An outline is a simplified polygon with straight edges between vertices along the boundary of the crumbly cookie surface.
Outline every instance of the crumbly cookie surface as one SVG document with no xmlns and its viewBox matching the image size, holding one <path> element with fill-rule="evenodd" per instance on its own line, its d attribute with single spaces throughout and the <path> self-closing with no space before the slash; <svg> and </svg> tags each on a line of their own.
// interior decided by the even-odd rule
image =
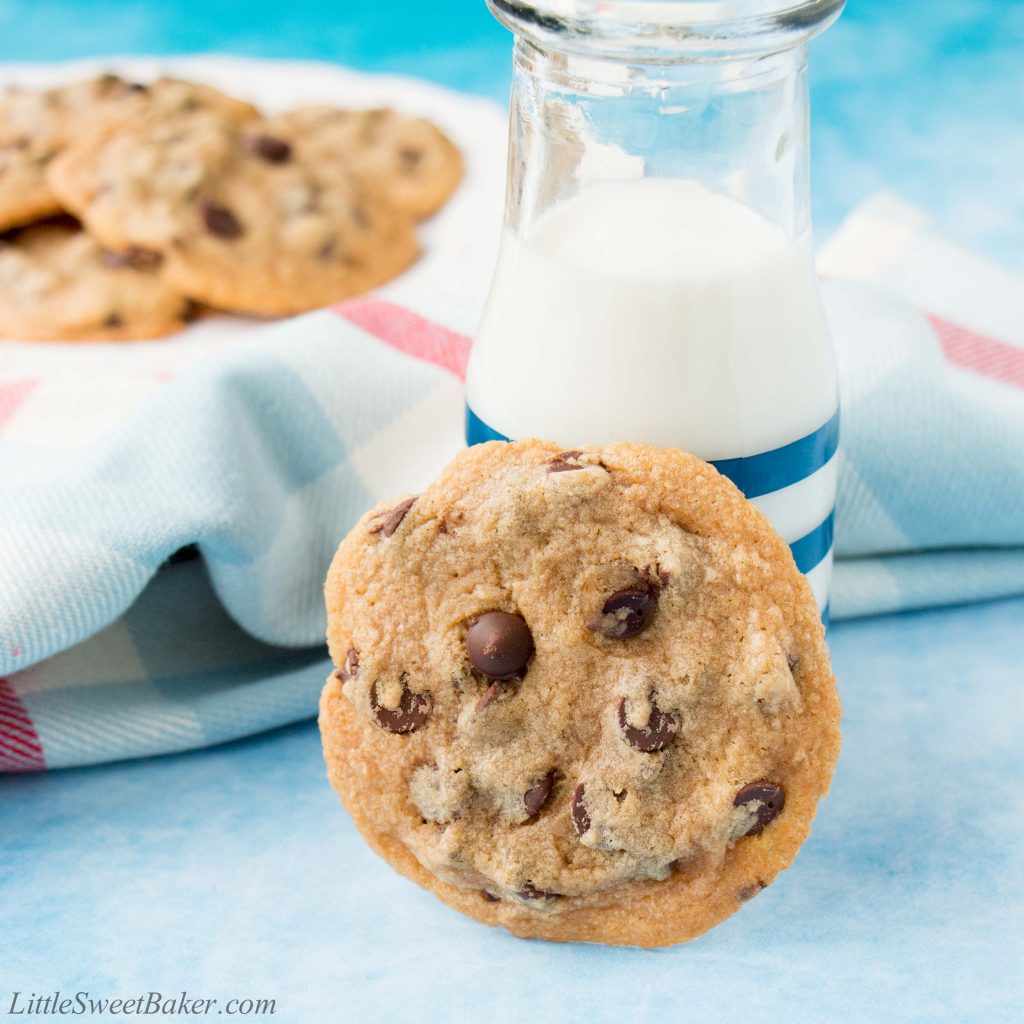
<svg viewBox="0 0 1024 1024">
<path fill-rule="evenodd" d="M 295 134 L 271 133 L 262 121 L 232 122 L 219 117 L 192 112 L 150 115 L 146 120 L 104 128 L 57 160 L 49 176 L 56 192 L 106 246 L 114 249 L 143 248 L 163 255 L 162 273 L 173 288 L 214 307 L 259 315 L 288 314 L 339 301 L 389 280 L 416 259 L 418 249 L 412 220 L 384 203 L 343 165 L 303 158 Z"/>
<path fill-rule="evenodd" d="M 839 747 L 839 705 L 816 604 L 787 549 L 758 511 L 710 466 L 682 452 L 626 444 L 570 453 L 533 441 L 480 445 L 463 452 L 424 494 L 368 512 L 342 543 L 327 577 L 328 642 L 338 670 L 323 690 L 320 719 L 329 778 L 364 836 L 392 865 L 465 913 L 523 936 L 656 946 L 692 938 L 731 914 L 789 865 L 807 834 L 819 799 L 828 789 Z"/>
<path fill-rule="evenodd" d="M 233 119 L 257 115 L 254 107 L 203 85 L 166 78 L 148 85 L 128 81 L 110 73 L 85 81 L 42 91 L 10 90 L 0 94 L 0 231 L 59 213 L 63 205 L 48 181 L 48 169 L 61 152 L 83 134 L 147 110 L 177 111 L 208 110 Z"/>
<path fill-rule="evenodd" d="M 194 304 L 164 283 L 153 255 L 139 252 L 112 253 L 103 249 L 98 243 L 75 225 L 55 220 L 32 226 L 0 239 L 0 337 L 30 340 L 79 340 L 108 341 L 159 337 L 175 332 L 193 315 Z"/>
<path fill-rule="evenodd" d="M 412 217 L 422 219 L 438 211 L 455 190 L 463 175 L 463 161 L 458 148 L 430 121 L 404 115 L 392 109 L 351 110 L 321 106 L 306 106 L 281 114 L 273 123 L 283 131 L 297 136 L 305 153 L 311 158 L 328 164 L 343 162 L 380 190 L 389 202 Z"/>
</svg>

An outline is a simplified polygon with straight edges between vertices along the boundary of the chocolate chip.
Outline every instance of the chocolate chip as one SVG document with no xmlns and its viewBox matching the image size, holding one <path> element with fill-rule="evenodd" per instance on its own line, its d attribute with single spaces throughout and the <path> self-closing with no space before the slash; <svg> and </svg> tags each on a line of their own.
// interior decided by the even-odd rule
<svg viewBox="0 0 1024 1024">
<path fill-rule="evenodd" d="M 591 827 L 592 822 L 584 802 L 585 788 L 581 782 L 574 792 L 571 803 L 571 816 L 574 828 L 578 836 L 583 837 Z"/>
<path fill-rule="evenodd" d="M 247 137 L 245 141 L 246 149 L 254 155 L 272 164 L 280 164 L 288 161 L 291 157 L 292 147 L 287 141 L 268 134 L 258 134 Z"/>
<path fill-rule="evenodd" d="M 626 703 L 624 697 L 618 704 L 618 721 L 623 738 L 628 745 L 642 752 L 653 753 L 661 751 L 674 739 L 678 732 L 678 725 L 675 716 L 661 710 L 652 700 L 647 724 L 643 729 L 629 725 L 626 714 Z"/>
<path fill-rule="evenodd" d="M 207 201 L 203 201 L 200 208 L 204 223 L 208 231 L 216 237 L 227 240 L 232 240 L 241 236 L 244 230 L 240 222 L 230 208 Z"/>
<path fill-rule="evenodd" d="M 415 171 L 421 162 L 424 154 L 421 150 L 411 147 L 403 147 L 399 149 L 397 154 L 400 162 L 402 171 L 408 173 Z"/>
<path fill-rule="evenodd" d="M 561 452 L 548 461 L 545 465 L 548 474 L 580 470 L 597 467 L 607 470 L 602 462 L 592 463 L 581 462 L 580 458 L 585 454 L 582 450 L 570 450 Z"/>
<path fill-rule="evenodd" d="M 528 626 L 522 616 L 502 611 L 488 611 L 470 621 L 465 638 L 466 650 L 473 665 L 486 677 L 493 680 L 507 681 L 521 676 L 534 650 L 533 638 Z"/>
<path fill-rule="evenodd" d="M 782 787 L 770 781 L 761 780 L 746 785 L 739 790 L 734 799 L 734 806 L 738 807 L 753 803 L 759 803 L 754 821 L 743 836 L 759 836 L 767 826 L 784 809 L 785 795 Z"/>
<path fill-rule="evenodd" d="M 101 92 L 116 96 L 146 93 L 150 90 L 148 86 L 138 82 L 128 81 L 113 73 L 109 73 L 101 76 L 97 84 Z"/>
<path fill-rule="evenodd" d="M 617 802 L 621 804 L 625 800 L 628 795 L 628 790 L 622 790 L 620 791 L 613 791 L 613 795 Z"/>
<path fill-rule="evenodd" d="M 655 563 L 653 567 L 649 565 L 644 567 L 642 571 L 642 576 L 652 588 L 660 590 L 668 584 L 671 577 L 669 572 L 661 568 L 660 563 Z"/>
<path fill-rule="evenodd" d="M 347 681 L 353 678 L 357 675 L 359 664 L 359 656 L 358 652 L 353 646 L 348 649 L 345 661 L 335 674 L 338 679 L 343 682 Z"/>
<path fill-rule="evenodd" d="M 737 896 L 740 902 L 747 902 L 766 888 L 766 883 L 758 878 L 754 883 L 743 886 L 738 892 Z"/>
<path fill-rule="evenodd" d="M 372 221 L 364 208 L 358 204 L 354 204 L 351 209 L 351 215 L 356 226 L 363 230 L 369 230 L 372 226 Z"/>
<path fill-rule="evenodd" d="M 306 191 L 306 200 L 302 210 L 307 213 L 313 213 L 319 211 L 322 191 L 320 187 L 316 185 L 310 185 Z"/>
<path fill-rule="evenodd" d="M 501 691 L 501 684 L 496 681 L 491 683 L 485 691 L 480 697 L 474 709 L 477 713 L 481 712 L 497 699 Z"/>
<path fill-rule="evenodd" d="M 501 902 L 501 898 L 485 890 L 481 890 L 481 896 L 488 902 L 494 903 Z"/>
<path fill-rule="evenodd" d="M 104 250 L 101 258 L 104 266 L 110 269 L 119 269 L 127 267 L 135 269 L 154 269 L 162 263 L 163 257 L 161 253 L 139 246 L 130 246 L 124 250 L 118 251 Z"/>
<path fill-rule="evenodd" d="M 516 895 L 525 900 L 550 902 L 558 898 L 559 894 L 538 890 L 531 883 L 526 883 L 522 888 L 516 891 Z"/>
<path fill-rule="evenodd" d="M 439 523 L 438 529 L 440 534 L 450 534 L 464 521 L 464 514 L 461 510 L 453 512 L 445 513 L 442 517 Z"/>
<path fill-rule="evenodd" d="M 587 626 L 592 630 L 612 639 L 631 639 L 643 633 L 651 623 L 657 607 L 657 590 L 632 587 L 614 592 L 605 602 L 599 618 Z"/>
<path fill-rule="evenodd" d="M 115 329 L 123 327 L 123 319 L 119 313 L 115 311 L 108 314 L 103 323 L 103 328 Z"/>
<path fill-rule="evenodd" d="M 376 682 L 371 688 L 370 701 L 373 716 L 378 725 L 390 732 L 397 734 L 411 733 L 425 722 L 430 712 L 432 703 L 429 694 L 414 693 L 404 684 L 398 708 L 393 710 L 384 708 L 378 703 Z"/>
<path fill-rule="evenodd" d="M 394 508 L 378 514 L 374 516 L 372 521 L 374 525 L 369 526 L 368 532 L 372 534 L 379 533 L 388 538 L 394 534 L 417 499 L 416 495 L 402 502 Z"/>
<path fill-rule="evenodd" d="M 532 785 L 524 795 L 524 805 L 528 816 L 533 817 L 539 813 L 550 798 L 555 782 L 555 773 L 553 769 L 542 779 Z"/>
</svg>

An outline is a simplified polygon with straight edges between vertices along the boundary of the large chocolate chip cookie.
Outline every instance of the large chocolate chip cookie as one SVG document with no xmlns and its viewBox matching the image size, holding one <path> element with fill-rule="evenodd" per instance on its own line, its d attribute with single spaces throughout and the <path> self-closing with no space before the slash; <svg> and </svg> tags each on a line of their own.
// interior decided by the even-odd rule
<svg viewBox="0 0 1024 1024">
<path fill-rule="evenodd" d="M 577 453 L 530 441 L 481 445 L 463 452 L 424 494 L 368 512 L 341 545 L 327 577 L 328 641 L 338 670 L 322 693 L 320 720 L 329 777 L 366 840 L 391 864 L 457 909 L 522 936 L 656 946 L 693 938 L 731 914 L 792 862 L 830 781 L 839 747 L 839 704 L 815 600 L 786 547 L 757 509 L 709 465 L 680 451 L 621 444 Z"/>
</svg>

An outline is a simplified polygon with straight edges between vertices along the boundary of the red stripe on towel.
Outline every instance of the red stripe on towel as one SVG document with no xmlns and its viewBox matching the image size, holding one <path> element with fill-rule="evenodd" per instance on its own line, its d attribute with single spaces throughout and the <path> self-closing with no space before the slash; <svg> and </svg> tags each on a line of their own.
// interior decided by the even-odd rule
<svg viewBox="0 0 1024 1024">
<path fill-rule="evenodd" d="M 20 379 L 0 383 L 0 428 L 13 417 L 17 410 L 40 384 L 40 379 Z"/>
<path fill-rule="evenodd" d="M 397 304 L 377 298 L 364 298 L 351 301 L 333 308 L 336 313 L 393 348 L 443 368 L 464 380 L 471 344 L 470 339 Z"/>
<path fill-rule="evenodd" d="M 11 772 L 38 771 L 46 767 L 43 749 L 30 717 L 7 680 L 0 678 L 0 771 Z"/>
<path fill-rule="evenodd" d="M 1024 387 L 1024 350 L 999 340 L 982 335 L 933 314 L 927 314 L 927 318 L 936 332 L 947 361 L 959 367 L 1019 387 Z"/>
</svg>

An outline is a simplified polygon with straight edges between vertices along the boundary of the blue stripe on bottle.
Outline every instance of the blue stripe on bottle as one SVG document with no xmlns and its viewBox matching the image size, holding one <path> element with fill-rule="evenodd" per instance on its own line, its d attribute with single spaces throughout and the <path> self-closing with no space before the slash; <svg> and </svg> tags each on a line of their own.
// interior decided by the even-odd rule
<svg viewBox="0 0 1024 1024">
<path fill-rule="evenodd" d="M 817 527 L 801 538 L 789 545 L 795 562 L 801 573 L 808 573 L 818 565 L 827 554 L 832 546 L 833 539 L 834 517 L 834 511 Z"/>
<path fill-rule="evenodd" d="M 721 473 L 731 479 L 748 498 L 761 496 L 794 484 L 820 469 L 836 452 L 839 432 L 839 409 L 832 418 L 818 430 L 785 446 L 755 456 L 715 461 L 710 463 Z M 820 525 L 790 545 L 798 569 L 805 574 L 819 564 L 832 546 L 835 513 L 831 513 Z M 472 445 L 489 441 L 506 441 L 510 439 L 487 425 L 466 405 L 466 443 Z"/>
<path fill-rule="evenodd" d="M 466 409 L 466 438 L 468 446 L 491 441 L 509 441 L 510 439 L 487 425 L 479 418 L 467 404 Z"/>
<path fill-rule="evenodd" d="M 838 409 L 832 418 L 816 431 L 786 445 L 757 455 L 712 461 L 711 465 L 737 485 L 747 498 L 755 498 L 787 487 L 809 476 L 830 460 L 838 447 L 840 414 Z M 481 420 L 467 404 L 466 411 L 466 438 L 469 445 L 495 440 L 508 441 L 508 437 L 496 431 Z"/>
<path fill-rule="evenodd" d="M 838 408 L 832 418 L 817 430 L 782 447 L 752 456 L 712 461 L 712 465 L 735 484 L 748 499 L 771 493 L 798 482 L 815 472 L 831 459 L 838 447 L 840 414 Z"/>
</svg>

